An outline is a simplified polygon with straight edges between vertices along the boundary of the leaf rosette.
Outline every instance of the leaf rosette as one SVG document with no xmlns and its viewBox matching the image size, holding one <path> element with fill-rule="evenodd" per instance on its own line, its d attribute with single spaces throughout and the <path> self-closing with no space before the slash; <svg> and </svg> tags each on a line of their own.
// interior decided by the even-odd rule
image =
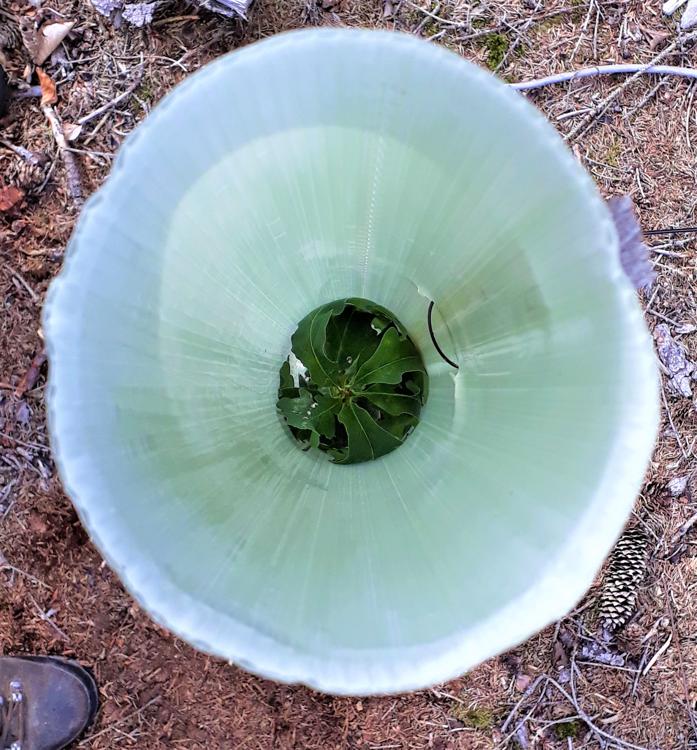
<svg viewBox="0 0 697 750">
<path fill-rule="evenodd" d="M 306 449 L 318 449 L 328 454 L 333 462 L 341 464 L 357 463 L 375 459 L 399 447 L 416 427 L 428 394 L 428 376 L 420 352 L 396 317 L 382 306 L 361 298 L 346 298 L 317 307 L 301 321 L 291 339 L 292 352 L 281 368 L 277 407 L 296 440 Z"/>
</svg>

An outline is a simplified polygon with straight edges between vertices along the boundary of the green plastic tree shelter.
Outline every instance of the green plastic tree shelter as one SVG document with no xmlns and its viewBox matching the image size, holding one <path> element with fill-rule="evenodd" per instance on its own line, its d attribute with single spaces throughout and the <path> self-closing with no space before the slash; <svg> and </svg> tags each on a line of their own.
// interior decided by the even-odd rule
<svg viewBox="0 0 697 750">
<path fill-rule="evenodd" d="M 631 512 L 654 442 L 658 420 L 657 367 L 635 292 L 618 263 L 618 236 L 605 202 L 550 124 L 518 94 L 453 53 L 410 36 L 373 31 L 313 30 L 277 36 L 219 59 L 178 87 L 128 139 L 107 182 L 82 214 L 63 272 L 51 287 L 44 320 L 51 366 L 49 402 L 52 439 L 62 479 L 96 545 L 152 617 L 195 646 L 262 675 L 335 693 L 368 694 L 404 691 L 446 680 L 513 646 L 568 611 L 585 592 Z M 396 450 L 374 460 L 344 466 L 295 440 L 278 409 L 279 373 L 299 322 L 325 303 L 354 297 L 369 300 L 393 313 L 400 327 L 371 326 L 398 347 L 406 331 L 420 353 L 429 379 L 419 424 Z M 319 383 L 312 399 L 346 397 L 341 388 Z M 302 384 L 302 360 L 286 378 L 288 394 Z M 429 332 L 427 310 L 432 300 L 434 339 L 459 370 L 442 359 Z M 370 376 L 354 364 L 355 382 L 369 390 Z"/>
</svg>

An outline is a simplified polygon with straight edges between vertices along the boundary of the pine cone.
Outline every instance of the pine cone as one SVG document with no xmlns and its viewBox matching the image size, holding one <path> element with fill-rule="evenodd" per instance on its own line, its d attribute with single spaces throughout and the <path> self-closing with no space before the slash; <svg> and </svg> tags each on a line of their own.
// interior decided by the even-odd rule
<svg viewBox="0 0 697 750">
<path fill-rule="evenodd" d="M 51 163 L 43 154 L 26 151 L 24 158 L 6 151 L 0 151 L 0 174 L 5 182 L 16 186 L 28 194 L 34 193 L 42 185 Z"/>
<path fill-rule="evenodd" d="M 609 629 L 618 629 L 628 621 L 635 609 L 638 588 L 646 573 L 648 546 L 646 535 L 640 528 L 633 528 L 628 530 L 621 536 L 611 554 L 601 587 L 599 606 L 599 618 L 602 625 Z"/>
<path fill-rule="evenodd" d="M 10 50 L 21 46 L 21 36 L 18 19 L 9 11 L 0 8 L 0 51 L 5 50 Z"/>
<path fill-rule="evenodd" d="M 24 193 L 30 193 L 38 188 L 43 182 L 46 172 L 46 168 L 44 165 L 34 164 L 24 161 L 18 166 L 16 181 L 18 186 L 26 192 Z"/>
</svg>

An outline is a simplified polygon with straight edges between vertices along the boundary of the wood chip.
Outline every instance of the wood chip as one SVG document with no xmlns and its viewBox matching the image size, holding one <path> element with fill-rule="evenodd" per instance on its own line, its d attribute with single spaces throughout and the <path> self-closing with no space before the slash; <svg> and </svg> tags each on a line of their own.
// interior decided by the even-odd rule
<svg viewBox="0 0 697 750">
<path fill-rule="evenodd" d="M 24 191 L 15 186 L 0 187 L 0 212 L 8 211 L 20 202 L 24 197 Z"/>
<path fill-rule="evenodd" d="M 14 394 L 16 398 L 21 398 L 29 391 L 33 389 L 37 382 L 42 368 L 47 360 L 46 353 L 42 349 L 34 358 L 28 369 L 17 386 Z"/>
</svg>

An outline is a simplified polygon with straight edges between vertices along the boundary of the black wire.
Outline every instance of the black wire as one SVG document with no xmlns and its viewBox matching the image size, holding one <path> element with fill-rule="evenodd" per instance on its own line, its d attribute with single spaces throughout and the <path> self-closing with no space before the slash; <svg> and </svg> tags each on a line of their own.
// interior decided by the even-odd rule
<svg viewBox="0 0 697 750">
<path fill-rule="evenodd" d="M 676 234 L 697 233 L 697 227 L 681 227 L 679 228 L 672 228 L 660 229 L 648 230 L 643 233 L 646 235 Z"/>
<path fill-rule="evenodd" d="M 449 358 L 443 351 L 436 340 L 433 329 L 432 322 L 432 313 L 434 306 L 434 302 L 431 300 L 428 310 L 428 327 L 430 336 L 435 347 L 440 356 L 450 365 L 459 370 L 459 365 Z"/>
</svg>

